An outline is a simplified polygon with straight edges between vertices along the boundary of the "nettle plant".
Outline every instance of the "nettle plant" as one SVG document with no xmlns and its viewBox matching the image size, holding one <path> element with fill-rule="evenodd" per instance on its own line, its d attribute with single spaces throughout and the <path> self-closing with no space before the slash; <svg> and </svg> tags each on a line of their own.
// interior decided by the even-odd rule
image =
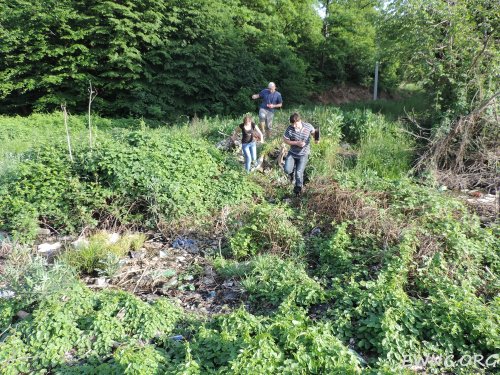
<svg viewBox="0 0 500 375">
<path fill-rule="evenodd" d="M 253 315 L 241 308 L 227 315 L 219 316 L 203 325 L 193 325 L 189 345 L 181 344 L 169 340 L 164 343 L 165 350 L 176 362 L 184 361 L 188 355 L 199 364 L 200 373 L 238 374 L 259 373 L 268 373 L 291 374 L 302 373 L 361 374 L 361 365 L 357 356 L 344 345 L 333 335 L 331 325 L 323 323 L 315 323 L 308 318 L 305 310 L 297 307 L 285 301 L 273 315 L 266 317 Z"/>
<path fill-rule="evenodd" d="M 304 240 L 299 230 L 292 222 L 292 211 L 285 206 L 263 203 L 252 206 L 245 212 L 241 213 L 239 218 L 243 223 L 239 223 L 235 220 L 233 224 L 233 230 L 229 240 L 230 245 L 231 255 L 237 259 L 268 252 L 287 254 L 300 254 L 304 249 Z"/>
<path fill-rule="evenodd" d="M 123 131 L 113 135 L 101 135 L 93 147 L 80 146 L 74 150 L 74 162 L 70 161 L 64 146 L 49 146 L 27 153 L 17 167 L 12 169 L 3 179 L 0 189 L 0 224 L 15 235 L 17 239 L 30 240 L 35 237 L 38 226 L 45 225 L 53 228 L 62 233 L 72 233 L 86 226 L 94 227 L 110 223 L 128 225 L 153 226 L 160 221 L 169 221 L 184 217 L 200 217 L 224 205 L 231 205 L 250 197 L 260 189 L 226 163 L 222 154 L 207 142 L 182 135 L 174 135 L 152 131 Z"/>
<path fill-rule="evenodd" d="M 327 319 L 335 322 L 334 333 L 345 343 L 349 342 L 375 369 L 394 368 L 403 373 L 404 369 L 400 367 L 406 358 L 413 360 L 424 357 L 437 356 L 459 358 L 466 355 L 472 356 L 480 354 L 485 357 L 494 354 L 499 344 L 498 274 L 499 256 L 498 226 L 483 229 L 478 219 L 467 212 L 463 204 L 431 189 L 400 181 L 384 183 L 389 205 L 386 213 L 403 228 L 397 241 L 384 245 L 378 241 L 369 241 L 370 234 L 356 232 L 356 222 L 339 224 L 331 235 L 316 240 L 313 249 L 319 266 L 317 270 L 324 284 L 330 286 L 326 291 L 328 304 Z M 442 364 L 429 364 L 426 370 L 441 374 L 444 369 Z M 475 367 L 466 370 L 477 374 L 482 369 Z M 454 371 L 467 371 L 455 367 Z"/>
<path fill-rule="evenodd" d="M 166 360 L 154 355 L 156 349 L 145 345 L 154 339 L 171 333 L 182 314 L 179 308 L 165 299 L 149 304 L 126 292 L 108 290 L 98 293 L 93 292 L 74 279 L 73 285 L 41 298 L 33 305 L 24 307 L 31 314 L 27 319 L 14 323 L 11 329 L 6 331 L 4 339 L 0 344 L 0 359 L 4 366 L 5 373 L 36 372 L 52 369 L 57 373 L 77 372 L 83 369 L 96 371 L 100 373 L 98 369 L 118 373 L 130 363 L 133 368 L 152 368 L 163 365 Z M 137 350 L 144 350 L 145 357 L 132 355 Z M 111 364 L 103 364 L 104 359 L 112 358 Z M 132 371 L 132 373 L 141 373 L 141 371 Z M 18 310 L 10 310 L 14 313 Z"/>
<path fill-rule="evenodd" d="M 305 265 L 300 260 L 286 259 L 282 259 L 275 255 L 263 255 L 255 258 L 251 263 L 252 269 L 248 274 L 246 278 L 242 280 L 242 285 L 249 294 L 249 299 L 258 302 L 263 306 L 277 306 L 284 301 L 290 301 L 294 304 L 301 306 L 307 306 L 324 301 L 324 291 L 322 285 L 316 280 L 312 278 L 307 274 Z"/>
</svg>

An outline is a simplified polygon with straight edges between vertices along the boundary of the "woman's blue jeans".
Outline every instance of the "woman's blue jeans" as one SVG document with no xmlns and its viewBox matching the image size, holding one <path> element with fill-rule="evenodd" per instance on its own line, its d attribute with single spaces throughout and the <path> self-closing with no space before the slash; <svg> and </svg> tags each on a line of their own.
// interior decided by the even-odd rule
<svg viewBox="0 0 500 375">
<path fill-rule="evenodd" d="M 245 168 L 247 172 L 250 172 L 252 162 L 257 160 L 257 152 L 256 143 L 254 142 L 249 142 L 251 143 L 242 144 L 242 151 L 244 156 L 245 162 Z"/>
</svg>

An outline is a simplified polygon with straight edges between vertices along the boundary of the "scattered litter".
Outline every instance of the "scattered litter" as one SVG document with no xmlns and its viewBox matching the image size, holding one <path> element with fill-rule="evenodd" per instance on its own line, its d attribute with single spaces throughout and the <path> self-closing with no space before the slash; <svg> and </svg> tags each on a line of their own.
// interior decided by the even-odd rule
<svg viewBox="0 0 500 375">
<path fill-rule="evenodd" d="M 184 340 L 184 337 L 181 335 L 175 335 L 168 338 L 175 341 L 180 341 Z"/>
<path fill-rule="evenodd" d="M 189 248 L 207 249 L 213 246 L 218 248 L 220 240 L 217 236 L 202 238 L 185 236 L 176 238 L 174 244 L 165 242 L 153 241 L 146 242 L 140 250 L 129 252 L 129 256 L 120 259 L 120 269 L 111 277 L 95 277 L 89 276 L 84 280 L 90 288 L 96 289 L 111 288 L 129 291 L 142 299 L 150 301 L 154 298 L 159 298 L 166 296 L 188 311 L 195 311 L 200 314 L 207 315 L 227 313 L 240 305 L 244 291 L 238 282 L 231 280 L 225 280 L 220 278 L 210 261 L 189 251 Z M 85 243 L 83 239 L 79 239 L 78 244 Z"/>
<path fill-rule="evenodd" d="M 100 277 L 95 279 L 95 285 L 98 287 L 103 287 L 107 286 L 106 278 L 104 277 Z"/>
<path fill-rule="evenodd" d="M 0 242 L 7 241 L 11 240 L 10 239 L 10 238 L 7 232 L 3 231 L 0 231 Z"/>
<path fill-rule="evenodd" d="M 223 295 L 223 301 L 228 302 L 234 301 L 239 299 L 240 295 L 239 293 L 230 291 Z"/>
<path fill-rule="evenodd" d="M 214 291 L 209 291 L 208 294 L 207 298 L 209 299 L 214 298 L 215 298 L 216 294 L 216 292 Z"/>
<path fill-rule="evenodd" d="M 183 237 L 179 237 L 173 241 L 172 246 L 173 248 L 178 249 L 184 249 L 190 253 L 195 254 L 199 252 L 199 249 L 196 241 L 195 240 Z"/>
<path fill-rule="evenodd" d="M 480 191 L 476 190 L 470 190 L 472 191 L 468 191 L 467 194 L 471 196 L 477 198 L 479 198 L 483 195 Z"/>
<path fill-rule="evenodd" d="M 17 312 L 16 316 L 21 320 L 23 320 L 29 317 L 31 314 L 25 311 L 21 310 L 22 311 Z"/>
<path fill-rule="evenodd" d="M 150 249 L 155 250 L 160 249 L 164 247 L 164 244 L 160 242 L 148 241 L 149 242 L 145 242 L 144 245 L 147 249 Z"/>
<path fill-rule="evenodd" d="M 310 235 L 313 236 L 319 235 L 321 233 L 321 229 L 317 227 L 316 227 L 311 231 Z"/>
<path fill-rule="evenodd" d="M 63 245 L 59 242 L 55 242 L 57 243 L 45 243 L 38 245 L 38 252 L 45 253 L 50 253 L 60 249 L 62 246 Z"/>
<path fill-rule="evenodd" d="M 203 284 L 208 286 L 213 285 L 216 283 L 215 278 L 211 276 L 207 276 L 203 278 L 202 281 Z"/>
<path fill-rule="evenodd" d="M 44 228 L 39 228 L 37 234 L 40 236 L 49 236 L 51 233 L 50 229 Z"/>
<path fill-rule="evenodd" d="M 131 258 L 137 259 L 141 259 L 145 257 L 145 252 L 143 251 L 130 251 L 130 254 Z"/>
<path fill-rule="evenodd" d="M 114 233 L 110 233 L 108 236 L 107 243 L 110 244 L 114 244 L 118 242 L 120 238 L 120 234 L 115 232 Z"/>
<path fill-rule="evenodd" d="M 0 290 L 0 298 L 9 299 L 14 297 L 15 295 L 16 294 L 12 291 L 8 290 Z"/>
<path fill-rule="evenodd" d="M 478 199 L 477 200 L 478 203 L 483 204 L 494 204 L 496 200 L 496 196 L 491 194 L 487 194 L 482 197 Z"/>
<path fill-rule="evenodd" d="M 71 245 L 73 248 L 78 250 L 86 247 L 89 245 L 89 241 L 86 239 L 82 237 L 79 238 L 71 243 Z"/>
</svg>

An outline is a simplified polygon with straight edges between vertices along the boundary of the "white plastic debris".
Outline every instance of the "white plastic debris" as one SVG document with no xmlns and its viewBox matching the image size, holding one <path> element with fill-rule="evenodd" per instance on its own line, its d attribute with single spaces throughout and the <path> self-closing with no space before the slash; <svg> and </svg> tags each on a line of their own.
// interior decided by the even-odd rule
<svg viewBox="0 0 500 375">
<path fill-rule="evenodd" d="M 38 235 L 41 236 L 48 236 L 52 233 L 51 232 L 49 229 L 45 228 L 39 228 L 38 231 Z"/>
<path fill-rule="evenodd" d="M 78 250 L 86 247 L 89 245 L 89 241 L 86 239 L 82 237 L 79 238 L 71 243 L 72 247 Z"/>
<path fill-rule="evenodd" d="M 54 251 L 59 250 L 62 246 L 63 245 L 59 242 L 55 242 L 57 243 L 45 243 L 38 245 L 38 252 L 45 253 L 53 252 Z"/>
<path fill-rule="evenodd" d="M 15 295 L 16 294 L 12 291 L 8 290 L 0 290 L 0 298 L 9 299 L 9 298 L 13 298 Z"/>
<path fill-rule="evenodd" d="M 95 279 L 95 285 L 99 287 L 105 287 L 107 285 L 106 278 L 104 277 L 100 277 Z"/>
<path fill-rule="evenodd" d="M 110 233 L 107 240 L 108 244 L 113 244 L 119 241 L 120 237 L 120 234 L 115 232 L 114 233 Z"/>
</svg>

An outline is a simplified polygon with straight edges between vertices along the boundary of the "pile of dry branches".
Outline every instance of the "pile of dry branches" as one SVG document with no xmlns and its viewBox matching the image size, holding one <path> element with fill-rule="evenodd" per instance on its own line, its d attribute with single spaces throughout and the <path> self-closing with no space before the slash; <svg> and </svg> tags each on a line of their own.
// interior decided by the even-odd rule
<svg viewBox="0 0 500 375">
<path fill-rule="evenodd" d="M 453 189 L 460 189 L 480 187 L 489 190 L 498 190 L 500 181 L 498 177 L 500 165 L 500 123 L 498 113 L 500 92 L 497 93 L 482 103 L 473 111 L 467 115 L 459 117 L 452 125 L 450 131 L 445 134 L 439 134 L 430 139 L 429 146 L 419 159 L 415 168 L 416 173 L 426 170 L 432 171 L 439 182 Z"/>
<path fill-rule="evenodd" d="M 345 221 L 349 221 L 353 223 L 350 228 L 351 232 L 362 235 L 365 234 L 375 234 L 381 239 L 384 245 L 397 241 L 403 228 L 401 224 L 396 222 L 384 212 L 388 204 L 388 197 L 386 193 L 382 192 L 342 189 L 335 180 L 327 178 L 317 179 L 308 184 L 307 197 L 307 209 L 328 226 L 337 224 Z"/>
</svg>

